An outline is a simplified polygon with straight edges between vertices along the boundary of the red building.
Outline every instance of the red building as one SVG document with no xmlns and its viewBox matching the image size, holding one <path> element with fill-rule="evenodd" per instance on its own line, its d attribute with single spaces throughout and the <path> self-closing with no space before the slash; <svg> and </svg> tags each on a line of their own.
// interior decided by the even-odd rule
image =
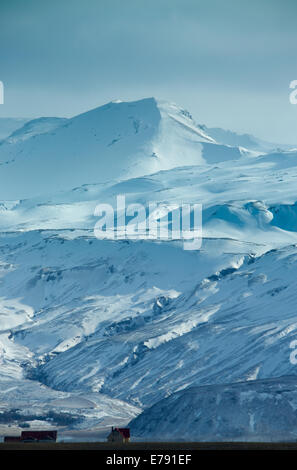
<svg viewBox="0 0 297 470">
<path fill-rule="evenodd" d="M 21 436 L 5 436 L 4 438 L 4 442 L 45 442 L 43 441 L 50 442 L 56 442 L 57 438 L 57 432 L 56 430 L 54 431 L 49 430 L 45 431 L 22 431 Z"/>
<path fill-rule="evenodd" d="M 121 442 L 125 443 L 129 442 L 130 438 L 130 429 L 128 428 L 113 428 L 112 426 L 112 429 L 110 433 L 107 438 L 108 442 Z"/>
<path fill-rule="evenodd" d="M 57 438 L 57 431 L 53 431 L 47 430 L 49 431 L 22 431 L 21 436 L 21 441 L 26 442 L 34 442 L 49 441 L 56 442 Z"/>
</svg>

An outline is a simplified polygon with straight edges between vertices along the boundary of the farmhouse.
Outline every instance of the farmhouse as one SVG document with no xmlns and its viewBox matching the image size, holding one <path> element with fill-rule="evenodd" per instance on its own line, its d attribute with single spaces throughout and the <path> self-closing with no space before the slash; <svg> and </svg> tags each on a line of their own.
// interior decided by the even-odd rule
<svg viewBox="0 0 297 470">
<path fill-rule="evenodd" d="M 112 429 L 110 433 L 107 438 L 108 442 L 120 442 L 125 443 L 129 442 L 130 438 L 130 429 L 128 428 L 113 428 L 112 426 Z"/>
</svg>

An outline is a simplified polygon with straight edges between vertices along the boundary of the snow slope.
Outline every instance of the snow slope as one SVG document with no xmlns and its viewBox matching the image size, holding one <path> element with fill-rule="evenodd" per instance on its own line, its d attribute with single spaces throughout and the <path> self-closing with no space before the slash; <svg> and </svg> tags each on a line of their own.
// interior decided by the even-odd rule
<svg viewBox="0 0 297 470">
<path fill-rule="evenodd" d="M 27 118 L 0 118 L 0 141 L 8 137 L 14 132 L 18 129 L 22 127 L 27 122 L 31 120 Z"/>
<path fill-rule="evenodd" d="M 295 149 L 274 150 L 273 144 L 253 145 L 246 139 L 233 141 L 196 124 L 188 112 L 172 104 L 150 98 L 132 103 L 111 103 L 68 120 L 47 118 L 30 121 L 0 144 L 0 427 L 27 421 L 35 426 L 46 421 L 67 430 L 99 429 L 108 425 L 126 424 L 143 410 L 143 414 L 132 424 L 137 436 L 158 439 L 157 424 L 178 418 L 179 426 L 170 427 L 168 438 L 189 438 L 188 426 L 197 438 L 234 438 L 270 435 L 277 440 L 275 425 L 279 415 L 268 411 L 276 404 L 276 395 L 284 408 L 281 435 L 292 438 L 293 428 L 289 410 L 295 399 L 294 380 L 286 377 L 296 375 L 296 367 L 290 363 L 290 342 L 296 338 L 297 221 L 296 198 L 297 154 Z M 203 203 L 203 243 L 200 251 L 184 251 L 181 241 L 120 241 L 98 240 L 94 237 L 94 209 L 99 202 L 114 204 L 118 194 L 125 194 L 127 203 Z M 173 407 L 176 400 L 182 404 L 184 394 L 188 407 Z M 246 387 L 252 390 L 251 405 L 245 397 Z M 202 418 L 194 421 L 196 410 L 201 408 Z M 234 388 L 236 400 L 227 397 Z M 268 397 L 261 409 L 266 388 Z M 284 391 L 290 386 L 289 397 Z M 28 416 L 28 402 L 32 412 Z"/>
<path fill-rule="evenodd" d="M 198 126 L 208 134 L 211 137 L 218 142 L 226 145 L 242 147 L 246 148 L 250 150 L 258 152 L 262 154 L 274 151 L 278 149 L 287 150 L 291 149 L 296 148 L 296 145 L 287 145 L 268 142 L 261 139 L 257 138 L 252 135 L 248 134 L 240 134 L 233 132 L 229 130 L 225 130 L 220 128 L 209 128 L 203 125 Z"/>
<path fill-rule="evenodd" d="M 5 143 L 14 144 L 25 141 L 27 139 L 35 137 L 40 134 L 49 133 L 58 127 L 67 122 L 67 119 L 64 118 L 46 117 L 35 119 L 25 123 L 22 127 L 18 128 L 13 132 L 5 139 Z"/>
</svg>

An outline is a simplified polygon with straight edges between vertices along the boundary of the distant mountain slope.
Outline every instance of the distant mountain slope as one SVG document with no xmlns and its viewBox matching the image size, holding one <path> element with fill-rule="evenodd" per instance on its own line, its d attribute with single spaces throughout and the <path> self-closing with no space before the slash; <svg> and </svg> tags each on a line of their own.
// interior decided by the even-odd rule
<svg viewBox="0 0 297 470">
<path fill-rule="evenodd" d="M 98 258 L 88 261 L 95 247 L 84 242 L 67 243 L 69 252 L 74 260 L 74 250 L 86 260 L 84 265 L 67 267 L 63 247 L 59 239 L 50 243 L 57 254 L 47 270 L 36 270 L 36 274 L 10 273 L 11 279 L 26 278 L 29 288 L 23 294 L 38 311 L 42 305 L 42 315 L 26 322 L 21 318 L 22 328 L 18 327 L 13 337 L 16 342 L 30 349 L 40 360 L 32 375 L 55 389 L 67 391 L 98 390 L 110 396 L 129 401 L 136 405 L 147 406 L 176 391 L 191 385 L 214 384 L 292 374 L 297 374 L 290 360 L 290 343 L 296 336 L 296 246 L 270 253 L 257 258 L 246 257 L 233 253 L 219 255 L 217 242 L 205 242 L 203 252 L 192 253 L 175 246 L 146 243 L 95 243 Z M 22 295 L 19 290 L 13 289 L 10 294 L 13 298 Z M 36 262 L 38 250 L 28 247 Z M 230 242 L 229 251 L 236 245 Z M 216 259 L 210 255 L 216 250 Z M 45 246 L 41 240 L 38 247 Z M 2 289 L 7 290 L 4 283 Z"/>
<path fill-rule="evenodd" d="M 67 123 L 67 119 L 63 118 L 49 117 L 44 117 L 35 119 L 25 123 L 23 126 L 17 129 L 13 132 L 5 139 L 5 143 L 14 144 L 19 143 L 17 142 L 22 142 L 28 139 L 36 136 L 40 134 L 48 133 L 52 131 L 63 124 Z M 1 128 L 1 122 L 0 125 Z"/>
<path fill-rule="evenodd" d="M 6 138 L 18 129 L 22 127 L 26 122 L 27 122 L 31 120 L 28 118 L 0 118 L 0 141 Z"/>
</svg>

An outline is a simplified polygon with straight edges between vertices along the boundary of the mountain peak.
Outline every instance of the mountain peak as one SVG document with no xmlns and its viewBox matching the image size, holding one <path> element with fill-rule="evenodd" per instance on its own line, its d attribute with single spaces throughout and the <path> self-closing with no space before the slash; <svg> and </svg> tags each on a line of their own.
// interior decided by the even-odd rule
<svg viewBox="0 0 297 470">
<path fill-rule="evenodd" d="M 153 96 L 136 101 L 128 102 L 111 102 L 66 120 L 52 118 L 33 120 L 0 145 L 0 163 L 2 167 L 0 178 L 0 199 L 21 199 L 44 194 L 51 194 L 85 184 L 119 180 L 147 175 L 162 170 L 166 170 L 179 166 L 201 164 L 205 163 L 203 156 L 203 143 L 214 143 L 214 140 L 197 128 L 189 113 L 171 103 L 159 102 Z M 22 178 L 26 173 L 27 179 Z"/>
<path fill-rule="evenodd" d="M 86 184 L 105 183 L 111 181 L 115 182 L 148 175 L 164 170 L 185 166 L 200 166 L 211 165 L 240 159 L 249 155 L 249 151 L 239 147 L 217 142 L 214 136 L 205 128 L 196 124 L 189 112 L 173 103 L 149 97 L 140 100 L 128 102 L 116 100 L 68 119 L 58 118 L 39 118 L 26 123 L 24 127 L 15 132 L 0 144 L 0 199 L 23 199 L 46 194 L 53 194 Z"/>
</svg>

